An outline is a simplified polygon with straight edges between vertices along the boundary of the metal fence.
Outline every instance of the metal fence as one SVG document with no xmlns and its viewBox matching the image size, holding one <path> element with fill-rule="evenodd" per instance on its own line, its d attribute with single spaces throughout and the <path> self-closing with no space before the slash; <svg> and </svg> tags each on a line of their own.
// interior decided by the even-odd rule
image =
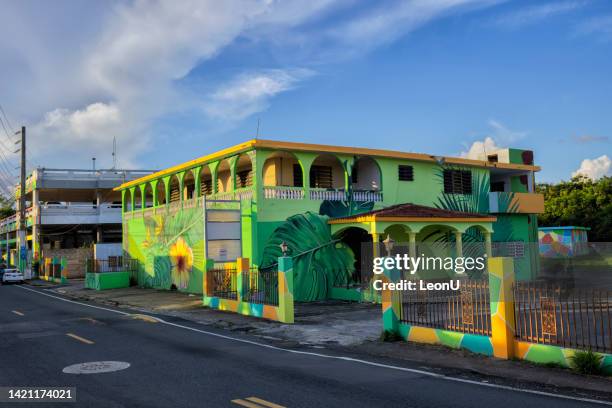
<svg viewBox="0 0 612 408">
<path fill-rule="evenodd" d="M 234 300 L 237 300 L 238 296 L 237 285 L 237 271 L 234 267 L 233 269 L 214 269 L 208 270 L 206 275 L 207 279 L 207 295 L 211 297 L 216 297 Z"/>
<path fill-rule="evenodd" d="M 605 352 L 612 352 L 612 291 L 593 289 L 570 289 L 560 285 L 541 282 L 516 282 L 514 287 L 516 338 L 523 341 L 536 343 L 557 345 L 561 346 Z"/>
<path fill-rule="evenodd" d="M 244 298 L 242 299 L 246 302 L 278 306 L 279 302 L 278 277 L 278 272 L 277 268 L 260 269 L 253 267 L 246 271 L 242 271 L 242 281 Z"/>
<path fill-rule="evenodd" d="M 86 259 L 86 272 L 91 273 L 125 272 L 136 273 L 138 270 L 138 261 L 135 259 L 131 259 L 120 256 L 112 256 L 107 259 Z"/>
<path fill-rule="evenodd" d="M 399 292 L 401 297 L 400 321 L 408 324 L 490 336 L 491 332 L 490 297 L 488 280 L 477 280 L 461 279 L 459 290 L 407 290 Z M 439 281 L 423 281 L 427 283 L 448 283 L 448 279 Z"/>
</svg>

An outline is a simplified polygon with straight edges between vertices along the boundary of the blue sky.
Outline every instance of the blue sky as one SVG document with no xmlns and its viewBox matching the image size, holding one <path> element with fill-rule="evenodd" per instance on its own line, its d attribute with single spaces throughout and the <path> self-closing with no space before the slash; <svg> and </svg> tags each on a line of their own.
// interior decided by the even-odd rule
<svg viewBox="0 0 612 408">
<path fill-rule="evenodd" d="M 50 3 L 2 1 L 6 22 L 0 29 L 1 103 L 13 127 L 22 123 L 28 125 L 31 151 L 30 166 L 89 167 L 93 155 L 101 166 L 110 166 L 113 136 L 119 145 L 119 164 L 128 167 L 163 168 L 254 137 L 259 119 L 261 138 L 371 147 L 450 155 L 469 155 L 478 150 L 510 146 L 535 150 L 536 163 L 542 166 L 539 181 L 567 180 L 578 170 L 595 178 L 610 173 L 612 118 L 612 2 L 604 0 L 512 1 L 476 0 L 434 0 L 362 2 L 356 0 L 266 1 L 88 2 L 86 6 L 75 0 Z M 14 35 L 27 27 L 26 35 Z"/>
</svg>

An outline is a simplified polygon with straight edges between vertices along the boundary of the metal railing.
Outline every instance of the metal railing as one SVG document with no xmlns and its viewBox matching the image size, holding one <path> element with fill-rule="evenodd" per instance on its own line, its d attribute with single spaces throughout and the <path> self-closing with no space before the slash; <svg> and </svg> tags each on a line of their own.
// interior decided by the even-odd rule
<svg viewBox="0 0 612 408">
<path fill-rule="evenodd" d="M 410 290 L 400 291 L 401 302 L 400 321 L 413 325 L 443 329 L 466 333 L 491 336 L 490 300 L 489 285 L 487 280 L 478 280 L 460 279 L 460 290 Z M 439 281 L 422 281 L 426 283 L 449 283 L 448 279 Z M 419 281 L 414 281 L 418 289 Z"/>
<path fill-rule="evenodd" d="M 277 307 L 279 303 L 278 280 L 278 271 L 276 268 L 260 269 L 253 267 L 246 271 L 242 271 L 242 285 L 243 301 L 251 303 L 272 305 Z"/>
<path fill-rule="evenodd" d="M 516 282 L 514 286 L 514 297 L 516 338 L 523 341 L 544 344 L 551 344 L 560 346 L 612 353 L 612 291 L 593 289 L 569 289 L 560 285 L 541 282 Z"/>
<path fill-rule="evenodd" d="M 86 273 L 100 273 L 123 272 L 137 273 L 138 269 L 138 260 L 125 258 L 121 256 L 114 257 L 108 257 L 108 259 L 86 259 Z"/>
<path fill-rule="evenodd" d="M 207 281 L 207 295 L 211 297 L 217 297 L 227 299 L 236 300 L 238 299 L 237 276 L 237 270 L 235 269 L 214 269 L 208 270 L 206 275 Z"/>
</svg>

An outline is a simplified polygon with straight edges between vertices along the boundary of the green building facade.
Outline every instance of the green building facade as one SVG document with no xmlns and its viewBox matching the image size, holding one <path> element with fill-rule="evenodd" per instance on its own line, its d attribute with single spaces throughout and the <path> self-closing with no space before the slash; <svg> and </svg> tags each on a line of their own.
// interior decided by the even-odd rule
<svg viewBox="0 0 612 408">
<path fill-rule="evenodd" d="M 126 255 L 140 262 L 139 285 L 201 293 L 207 265 L 229 263 L 239 257 L 248 258 L 259 268 L 273 268 L 281 252 L 279 244 L 285 242 L 294 261 L 296 300 L 314 300 L 332 297 L 333 287 L 351 287 L 363 280 L 364 271 L 360 270 L 363 243 L 379 243 L 389 235 L 396 242 L 423 242 L 445 240 L 452 242 L 489 242 L 496 251 L 496 243 L 505 243 L 502 255 L 514 257 L 518 279 L 532 279 L 538 272 L 537 236 L 537 213 L 543 211 L 543 196 L 534 193 L 534 175 L 539 169 L 533 162 L 532 151 L 505 149 L 478 160 L 381 150 L 260 140 L 253 140 L 124 184 L 117 188 L 123 198 L 123 247 Z M 444 211 L 454 217 L 392 218 L 380 220 L 377 228 L 368 215 L 382 209 L 407 203 Z M 460 217 L 468 213 L 481 215 L 477 217 Z"/>
</svg>

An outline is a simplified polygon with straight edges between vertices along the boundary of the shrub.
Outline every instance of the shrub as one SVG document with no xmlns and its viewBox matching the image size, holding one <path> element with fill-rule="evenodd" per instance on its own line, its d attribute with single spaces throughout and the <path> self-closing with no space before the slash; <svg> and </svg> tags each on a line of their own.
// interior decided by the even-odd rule
<svg viewBox="0 0 612 408">
<path fill-rule="evenodd" d="M 386 342 L 394 342 L 403 340 L 403 339 L 400 335 L 393 331 L 389 330 L 384 330 L 381 334 L 380 339 L 381 341 Z"/>
<path fill-rule="evenodd" d="M 603 357 L 602 355 L 594 353 L 591 349 L 587 351 L 577 351 L 570 359 L 570 364 L 572 369 L 582 374 L 602 374 L 601 364 Z"/>
</svg>

